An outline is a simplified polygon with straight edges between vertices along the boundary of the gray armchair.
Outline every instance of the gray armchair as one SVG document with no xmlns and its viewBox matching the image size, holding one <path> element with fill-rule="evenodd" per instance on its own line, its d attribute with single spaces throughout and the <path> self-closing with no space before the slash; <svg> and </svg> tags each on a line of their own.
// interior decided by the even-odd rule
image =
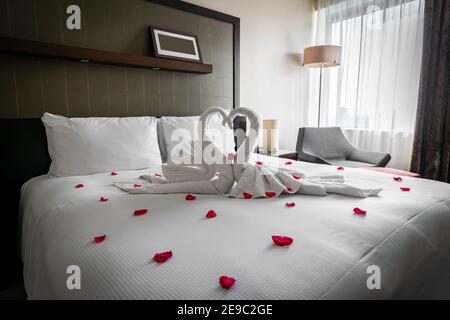
<svg viewBox="0 0 450 320">
<path fill-rule="evenodd" d="M 390 154 L 386 153 L 363 151 L 357 149 L 351 145 L 344 135 L 341 128 L 337 127 L 327 127 L 323 128 L 300 128 L 298 134 L 297 144 L 298 160 L 315 163 L 357 168 L 360 167 L 385 167 L 391 159 Z"/>
</svg>

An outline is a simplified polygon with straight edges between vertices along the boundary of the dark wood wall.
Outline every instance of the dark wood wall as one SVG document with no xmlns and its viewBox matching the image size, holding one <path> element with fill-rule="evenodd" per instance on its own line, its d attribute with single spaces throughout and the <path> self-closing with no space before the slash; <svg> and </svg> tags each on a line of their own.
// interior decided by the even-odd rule
<svg viewBox="0 0 450 320">
<path fill-rule="evenodd" d="M 135 54 L 149 55 L 151 42 L 148 26 L 155 25 L 198 35 L 204 62 L 213 64 L 213 74 L 203 75 L 99 65 L 12 54 L 0 53 L 0 118 L 39 118 L 45 111 L 68 116 L 90 116 L 197 115 L 211 105 L 217 105 L 229 108 L 233 107 L 233 24 L 224 22 L 142 0 L 0 0 L 0 36 L 12 37 Z M 66 25 L 66 7 L 75 3 L 81 7 L 81 30 L 67 30 Z"/>
</svg>

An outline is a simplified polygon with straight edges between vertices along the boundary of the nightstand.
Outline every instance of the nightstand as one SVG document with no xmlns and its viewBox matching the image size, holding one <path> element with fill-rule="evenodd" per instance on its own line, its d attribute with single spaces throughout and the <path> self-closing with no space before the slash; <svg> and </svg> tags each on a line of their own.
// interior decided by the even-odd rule
<svg viewBox="0 0 450 320">
<path fill-rule="evenodd" d="M 275 157 L 284 158 L 293 160 L 297 160 L 298 159 L 298 155 L 297 151 L 281 149 L 276 152 L 277 153 L 268 154 L 263 151 L 264 150 L 259 149 L 258 152 L 260 154 L 267 155 Z"/>
</svg>

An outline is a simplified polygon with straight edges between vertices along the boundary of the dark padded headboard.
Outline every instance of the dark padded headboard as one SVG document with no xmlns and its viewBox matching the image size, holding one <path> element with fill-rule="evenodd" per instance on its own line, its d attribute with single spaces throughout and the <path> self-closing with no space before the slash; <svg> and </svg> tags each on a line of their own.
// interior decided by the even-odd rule
<svg viewBox="0 0 450 320">
<path fill-rule="evenodd" d="M 0 171 L 1 178 L 6 181 L 6 185 L 2 185 L 2 188 L 6 187 L 10 190 L 12 186 L 21 186 L 23 183 L 31 178 L 48 172 L 50 161 L 47 148 L 47 143 L 45 129 L 40 119 L 0 119 L 0 135 L 2 139 L 0 143 L 0 147 L 2 151 L 2 165 Z"/>
<path fill-rule="evenodd" d="M 2 227 L 0 231 L 0 243 L 9 245 L 2 247 L 2 254 L 6 263 L 0 264 L 0 271 L 2 275 L 0 279 L 0 289 L 5 288 L 20 277 L 20 262 L 16 245 L 17 235 L 17 216 L 20 190 L 23 183 L 33 177 L 41 175 L 47 172 L 50 164 L 44 127 L 40 119 L 0 119 L 0 144 L 1 156 L 0 177 L 2 182 L 0 189 L 1 199 Z"/>
</svg>

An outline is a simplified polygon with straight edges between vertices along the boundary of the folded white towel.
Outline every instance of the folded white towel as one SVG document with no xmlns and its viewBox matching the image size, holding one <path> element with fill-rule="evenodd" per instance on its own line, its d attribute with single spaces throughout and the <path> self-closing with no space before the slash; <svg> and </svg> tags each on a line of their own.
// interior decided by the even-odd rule
<svg viewBox="0 0 450 320">
<path fill-rule="evenodd" d="M 338 175 L 315 177 L 308 177 L 300 172 L 286 169 L 274 168 L 263 165 L 250 165 L 242 166 L 239 180 L 235 183 L 235 165 L 223 165 L 217 169 L 221 169 L 211 179 L 186 181 L 169 182 L 165 177 L 149 176 L 142 176 L 151 183 L 142 184 L 139 188 L 134 187 L 134 183 L 118 182 L 113 185 L 132 194 L 140 194 L 144 193 L 153 194 L 178 193 L 217 194 L 229 194 L 230 197 L 239 198 L 244 198 L 244 194 L 250 194 L 253 198 L 268 197 L 277 197 L 281 194 L 304 194 L 309 195 L 324 196 L 331 193 L 363 198 L 378 195 L 382 188 L 365 188 L 350 184 L 345 182 L 343 177 Z"/>
<path fill-rule="evenodd" d="M 351 184 L 345 183 L 343 176 L 336 175 L 317 177 L 306 177 L 303 173 L 287 169 L 273 168 L 263 165 L 252 165 L 248 164 L 245 168 L 240 178 L 230 192 L 230 197 L 240 198 L 244 198 L 244 193 L 252 195 L 253 198 L 264 197 L 278 197 L 281 193 L 294 194 L 304 194 L 322 196 L 332 193 L 355 197 L 367 197 L 376 195 L 383 189 L 377 188 L 363 188 Z"/>
</svg>

